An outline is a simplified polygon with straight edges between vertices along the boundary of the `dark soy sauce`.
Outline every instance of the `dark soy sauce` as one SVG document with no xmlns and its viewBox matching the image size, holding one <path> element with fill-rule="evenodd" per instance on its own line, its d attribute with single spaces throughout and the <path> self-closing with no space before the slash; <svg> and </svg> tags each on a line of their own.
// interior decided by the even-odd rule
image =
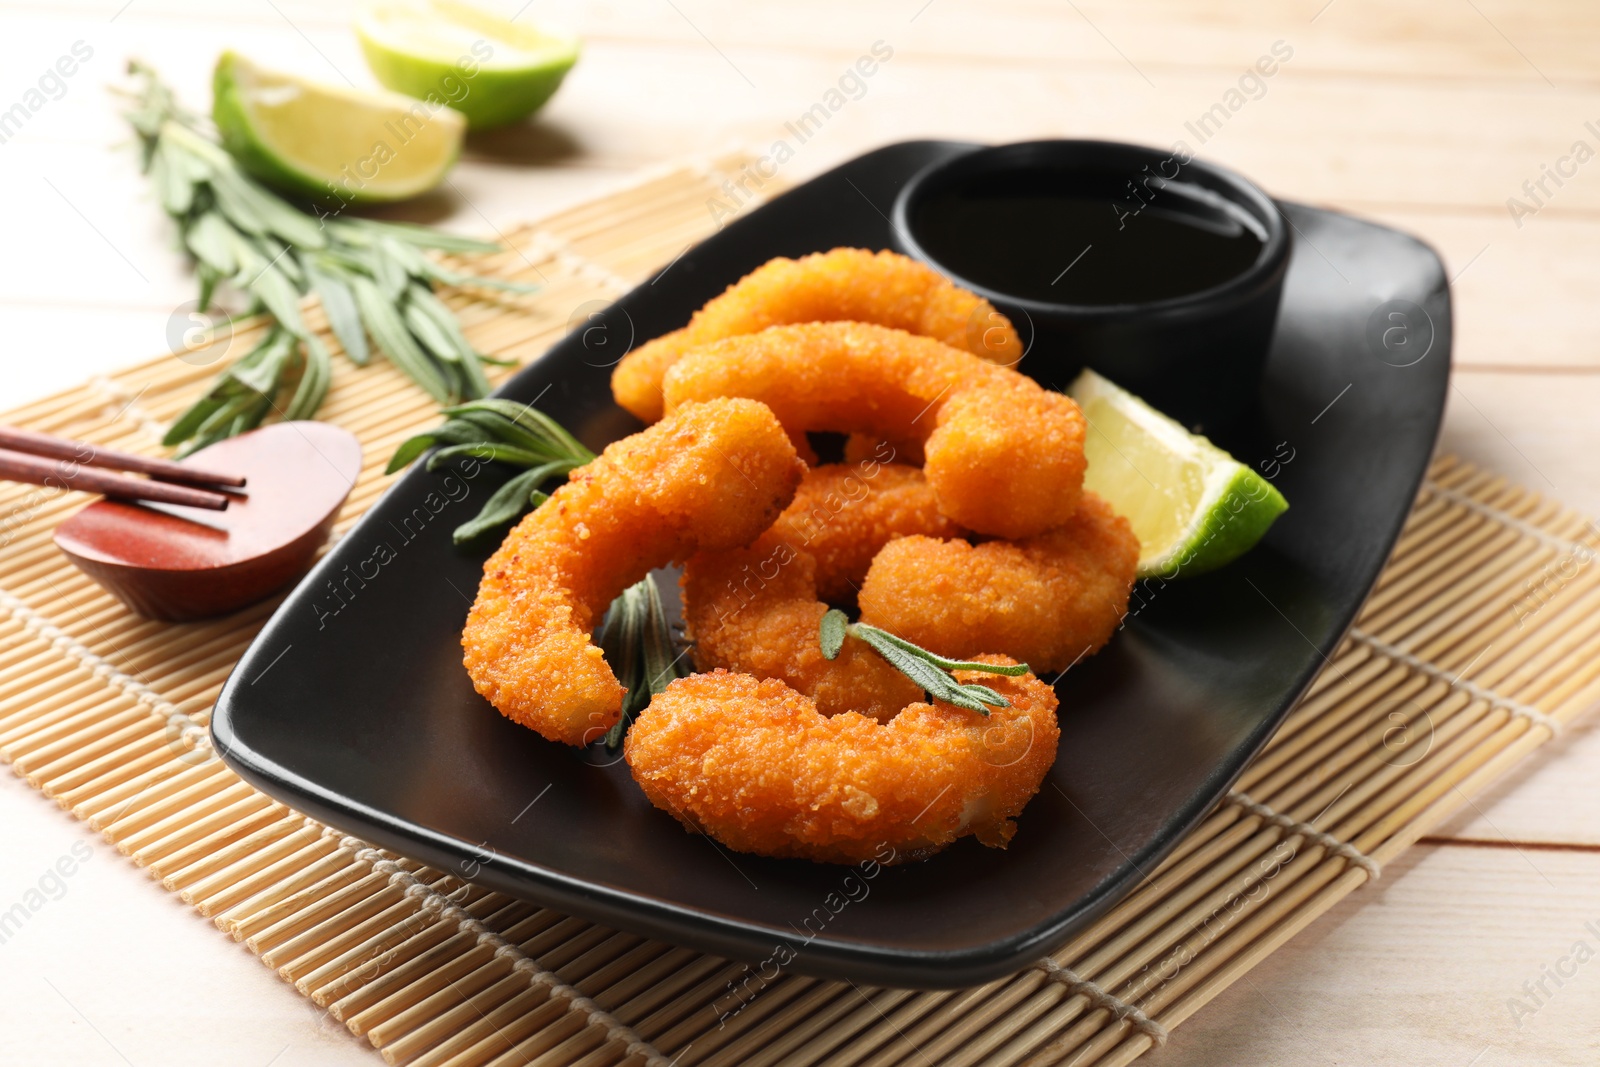
<svg viewBox="0 0 1600 1067">
<path fill-rule="evenodd" d="M 1191 182 L 1152 180 L 1148 186 L 1111 176 L 1033 170 L 1019 173 L 976 175 L 951 188 L 934 191 L 918 206 L 911 221 L 923 250 L 956 275 L 1004 295 L 1050 303 L 1095 306 L 1144 303 L 1188 295 L 1220 285 L 1241 274 L 1256 262 L 1266 238 L 1265 228 L 1243 208 Z"/>
</svg>

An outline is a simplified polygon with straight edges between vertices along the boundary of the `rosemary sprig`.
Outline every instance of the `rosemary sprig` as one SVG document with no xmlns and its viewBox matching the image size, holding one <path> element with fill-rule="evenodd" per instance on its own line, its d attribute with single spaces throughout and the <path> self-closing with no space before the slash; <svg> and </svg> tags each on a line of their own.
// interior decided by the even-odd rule
<svg viewBox="0 0 1600 1067">
<path fill-rule="evenodd" d="M 435 449 L 424 464 L 429 471 L 453 459 L 465 456 L 525 468 L 493 493 L 476 517 L 457 527 L 452 537 L 459 546 L 507 525 L 549 498 L 539 487 L 554 477 L 594 460 L 595 455 L 552 418 L 530 405 L 491 397 L 441 409 L 447 421 L 400 444 L 386 469 L 391 474 L 410 464 L 430 448 Z M 610 605 L 595 638 L 626 691 L 620 721 L 603 737 L 607 750 L 616 751 L 635 716 L 674 679 L 684 675 L 683 656 L 677 654 L 656 583 L 651 575 L 624 590 Z"/>
<path fill-rule="evenodd" d="M 673 679 L 684 676 L 683 656 L 674 654 L 674 644 L 655 580 L 648 576 L 625 590 L 610 606 L 603 622 L 598 641 L 626 691 L 620 720 L 605 734 L 604 743 L 608 751 L 616 751 L 634 719 Z"/>
<path fill-rule="evenodd" d="M 989 687 L 974 683 L 959 683 L 949 672 L 957 670 L 974 671 L 1014 677 L 1028 673 L 1027 664 L 1007 666 L 973 661 L 954 660 L 936 654 L 870 624 L 849 622 L 847 616 L 837 609 L 830 609 L 822 618 L 819 628 L 819 641 L 824 657 L 830 660 L 837 658 L 847 634 L 864 641 L 892 666 L 922 687 L 932 698 L 988 716 L 988 707 L 1008 707 L 1010 701 Z"/>
<path fill-rule="evenodd" d="M 433 429 L 411 437 L 398 447 L 386 469 L 391 474 L 410 464 L 429 448 L 436 448 L 425 464 L 429 471 L 452 459 L 463 455 L 525 468 L 493 493 L 475 518 L 457 527 L 453 535 L 456 544 L 464 544 L 512 522 L 548 498 L 539 488 L 553 477 L 564 474 L 595 459 L 595 455 L 555 421 L 530 405 L 493 397 L 441 409 L 446 421 Z"/>
<path fill-rule="evenodd" d="M 330 351 L 306 325 L 299 307 L 303 295 L 319 295 L 332 331 L 352 363 L 367 364 L 374 344 L 398 368 L 443 405 L 490 392 L 481 356 L 465 338 L 453 313 L 434 293 L 435 285 L 471 285 L 529 292 L 531 287 L 455 273 L 435 263 L 423 252 L 480 253 L 499 251 L 500 246 L 410 225 L 309 215 L 246 175 L 195 114 L 184 109 L 151 69 L 134 60 L 128 70 L 139 81 L 124 115 L 138 136 L 143 171 L 150 177 L 164 211 L 176 222 L 182 247 L 194 258 L 201 312 L 211 307 L 218 286 L 225 282 L 250 298 L 250 311 L 268 313 L 275 322 L 257 346 L 229 366 L 201 399 L 174 423 L 163 440 L 187 453 L 257 426 L 276 408 L 287 419 L 311 418 L 324 399 L 332 374 Z M 295 388 L 286 401 L 279 401 L 291 382 Z"/>
</svg>

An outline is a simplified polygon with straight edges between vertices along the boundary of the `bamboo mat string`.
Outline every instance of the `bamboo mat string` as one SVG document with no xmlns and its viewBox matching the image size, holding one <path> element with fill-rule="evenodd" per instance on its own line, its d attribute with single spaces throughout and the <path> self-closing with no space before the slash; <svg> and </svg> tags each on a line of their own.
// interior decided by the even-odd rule
<svg viewBox="0 0 1600 1067">
<path fill-rule="evenodd" d="M 525 975 L 533 986 L 542 988 L 553 998 L 564 1000 L 569 1010 L 586 1016 L 590 1024 L 601 1027 L 609 1039 L 624 1046 L 628 1056 L 642 1056 L 650 1067 L 670 1067 L 669 1061 L 648 1042 L 574 987 L 565 982 L 463 908 L 417 878 L 379 850 L 354 837 L 341 836 L 340 846 L 351 850 L 355 858 L 368 866 L 376 873 L 388 876 L 391 886 L 402 890 L 405 897 L 415 899 L 424 911 L 435 913 L 445 920 L 456 924 L 461 932 L 474 938 L 476 944 L 491 949 L 495 959 L 509 960 L 512 970 Z"/>
<path fill-rule="evenodd" d="M 1150 1038 L 1158 1047 L 1167 1043 L 1169 1031 L 1137 1007 L 1124 1002 L 1094 982 L 1083 977 L 1051 958 L 1047 957 L 1033 966 L 1045 974 L 1048 980 L 1061 985 L 1073 994 L 1084 996 L 1092 1008 L 1108 1011 L 1112 1018 L 1127 1021 Z"/>
<path fill-rule="evenodd" d="M 1370 881 L 1377 881 L 1381 875 L 1381 868 L 1378 863 L 1351 844 L 1319 829 L 1309 823 L 1298 820 L 1254 799 L 1242 792 L 1230 792 L 1222 803 L 1232 805 L 1270 825 L 1283 829 L 1291 836 L 1299 836 L 1324 848 L 1328 853 L 1341 856 L 1351 863 L 1367 872 Z"/>
<path fill-rule="evenodd" d="M 79 503 L 66 493 L 42 501 L 26 487 L 0 486 L 7 554 L 0 564 L 0 756 L 392 1062 L 421 1067 L 610 1067 L 837 1067 L 1127 1065 L 1487 787 L 1600 700 L 1600 568 L 1590 568 L 1600 528 L 1555 502 L 1449 456 L 1436 457 L 1391 559 L 1350 636 L 1234 789 L 1142 884 L 1046 960 L 975 989 L 935 992 L 866 988 L 781 973 L 729 1014 L 727 997 L 754 973 L 742 965 L 563 916 L 374 847 L 259 794 L 217 758 L 204 725 L 231 667 L 273 610 L 269 603 L 217 621 L 174 627 L 135 618 L 58 557 L 48 535 Z M 471 289 L 441 292 L 479 351 L 529 363 L 562 335 L 574 310 L 646 281 L 717 227 L 705 204 L 754 157 L 738 155 L 668 172 L 502 234 L 503 252 L 459 262 L 461 270 L 541 284 L 538 293 L 513 299 Z M 14 425 L 153 453 L 166 424 L 205 390 L 218 367 L 163 356 L 4 415 Z M 358 434 L 368 459 L 335 529 L 341 537 L 389 484 L 382 464 L 398 442 L 437 423 L 436 405 L 382 360 L 359 370 L 340 359 L 321 416 Z M 1380 737 L 1398 707 L 1428 731 L 1415 759 L 1394 760 Z M 320 307 L 307 300 L 306 322 L 336 348 Z M 235 347 L 261 334 L 259 319 L 231 325 Z"/>
<path fill-rule="evenodd" d="M 1446 486 L 1429 481 L 1425 487 L 1426 491 L 1499 523 L 1539 542 L 1565 551 L 1592 554 L 1600 545 L 1584 541 L 1575 540 L 1554 534 L 1490 504 L 1482 502 L 1467 494 Z M 1600 528 L 1591 520 L 1585 524 L 1585 532 L 1591 536 L 1600 537 Z"/>
<path fill-rule="evenodd" d="M 1465 678 L 1459 673 L 1453 674 L 1426 660 L 1354 627 L 1348 632 L 1351 639 L 1364 645 L 1420 674 L 1441 682 L 1487 704 L 1545 729 L 1553 736 L 1559 735 L 1564 727 L 1560 721 L 1543 710 L 1521 702 L 1508 699 Z"/>
<path fill-rule="evenodd" d="M 533 230 L 529 246 L 548 256 L 577 276 L 595 282 L 619 296 L 631 290 L 634 285 L 606 267 L 574 251 L 570 242 L 545 230 Z"/>
<path fill-rule="evenodd" d="M 138 405 L 139 393 L 129 391 L 102 374 L 97 374 L 88 380 L 87 387 L 107 398 L 108 407 L 114 406 L 114 415 L 127 418 L 135 422 L 152 444 L 157 444 L 164 438 L 167 426 L 153 417 Z"/>
<path fill-rule="evenodd" d="M 209 732 L 191 714 L 182 710 L 148 685 L 123 671 L 96 653 L 4 587 L 0 587 L 0 606 L 22 625 L 26 631 L 46 641 L 58 651 L 76 661 L 94 677 L 100 679 L 149 709 L 151 713 L 161 719 L 174 736 L 210 746 Z"/>
</svg>

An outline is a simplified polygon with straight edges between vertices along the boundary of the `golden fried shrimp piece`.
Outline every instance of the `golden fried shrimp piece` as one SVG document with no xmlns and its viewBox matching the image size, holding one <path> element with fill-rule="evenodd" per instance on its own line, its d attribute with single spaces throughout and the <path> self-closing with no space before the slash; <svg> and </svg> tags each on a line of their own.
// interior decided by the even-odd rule
<svg viewBox="0 0 1600 1067">
<path fill-rule="evenodd" d="M 624 691 L 591 637 L 592 626 L 615 597 L 654 568 L 703 548 L 728 548 L 755 540 L 789 502 L 804 471 L 787 435 L 768 409 L 754 401 L 732 400 L 688 406 L 648 430 L 614 442 L 518 524 L 488 561 L 462 636 L 465 664 L 479 693 L 510 718 L 554 740 L 581 746 L 599 737 L 618 720 Z"/>
<path fill-rule="evenodd" d="M 985 650 L 999 650 L 1043 673 L 1064 669 L 1083 656 L 1098 651 L 1117 629 L 1126 611 L 1140 548 L 1128 522 L 1095 494 L 1085 493 L 1074 516 L 1065 525 L 1018 542 L 993 541 L 974 546 L 964 541 L 912 536 L 889 542 L 874 559 L 859 596 L 861 619 L 947 657 L 960 658 Z"/>
<path fill-rule="evenodd" d="M 612 386 L 616 402 L 647 423 L 662 417 L 661 381 L 667 369 L 686 352 L 699 345 L 783 324 L 847 320 L 874 323 L 933 338 L 1000 364 L 1013 365 L 1022 357 L 1022 346 L 1010 322 L 986 300 L 954 285 L 932 268 L 900 254 L 851 248 L 839 248 L 794 259 L 779 257 L 764 264 L 706 304 L 685 327 L 650 341 L 625 356 L 613 373 Z"/>
<path fill-rule="evenodd" d="M 869 434 L 856 433 L 848 436 L 844 444 L 842 460 L 846 463 L 857 463 L 886 453 L 892 454 L 897 462 L 921 468 L 924 458 L 921 440 L 883 441 Z"/>
<path fill-rule="evenodd" d="M 893 850 L 893 863 L 922 858 L 969 834 L 990 847 L 1005 847 L 1015 832 L 1014 818 L 1037 791 L 1055 756 L 1059 734 L 1054 690 L 1031 675 L 1014 678 L 958 671 L 961 681 L 979 680 L 1007 697 L 1010 707 L 992 709 L 988 717 L 945 704 L 910 703 L 886 725 L 852 712 L 824 718 L 812 701 L 782 682 L 720 671 L 676 680 L 632 724 L 624 750 L 633 775 L 649 799 L 693 831 L 706 833 L 737 851 L 848 864 L 882 856 L 884 845 Z"/>
<path fill-rule="evenodd" d="M 939 513 L 920 469 L 869 459 L 850 465 L 826 465 L 808 471 L 792 503 L 768 532 L 748 548 L 699 552 L 686 563 L 682 579 L 684 614 L 698 670 L 720 668 L 782 680 L 813 700 L 825 716 L 852 710 L 884 722 L 922 695 L 921 689 L 859 641 L 847 642 L 836 660 L 824 659 L 819 642 L 819 624 L 830 603 L 851 602 L 875 554 L 893 538 L 918 533 L 941 537 L 962 537 L 961 529 Z"/>
<path fill-rule="evenodd" d="M 860 641 L 847 641 L 835 660 L 824 659 L 819 640 L 819 624 L 829 605 L 817 599 L 816 562 L 808 552 L 795 546 L 780 523 L 747 548 L 699 552 L 685 564 L 682 581 L 684 616 L 697 670 L 724 668 L 763 678 L 778 678 L 810 698 L 825 716 L 850 711 L 885 722 L 910 703 L 922 698 L 922 689 Z"/>
<path fill-rule="evenodd" d="M 773 528 L 816 560 L 816 596 L 834 605 L 852 603 L 878 550 L 895 538 L 918 534 L 939 538 L 965 537 L 966 531 L 939 511 L 937 501 L 920 468 L 883 460 L 895 453 L 884 444 L 875 455 L 852 463 L 823 465 L 808 471 L 794 499 Z"/>
<path fill-rule="evenodd" d="M 766 402 L 793 436 L 812 430 L 871 434 L 888 441 L 922 440 L 926 474 L 942 513 L 969 530 L 1006 538 L 1028 537 L 1065 522 L 1076 506 L 1085 467 L 1083 415 L 1071 397 L 1044 389 L 1025 376 L 939 342 L 881 326 L 847 321 L 775 327 L 694 349 L 668 371 L 663 383 L 669 413 L 681 404 L 722 396 L 744 396 Z"/>
</svg>

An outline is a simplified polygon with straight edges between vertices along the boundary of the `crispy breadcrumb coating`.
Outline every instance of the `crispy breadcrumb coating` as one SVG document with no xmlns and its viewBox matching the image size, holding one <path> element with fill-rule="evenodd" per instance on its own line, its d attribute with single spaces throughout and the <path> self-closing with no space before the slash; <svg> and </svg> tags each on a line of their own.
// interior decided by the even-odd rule
<svg viewBox="0 0 1600 1067">
<path fill-rule="evenodd" d="M 699 552 L 685 564 L 682 581 L 684 616 L 696 666 L 701 672 L 720 667 L 761 678 L 778 678 L 813 700 L 825 716 L 852 711 L 883 722 L 923 695 L 921 688 L 860 641 L 849 641 L 832 662 L 822 656 L 818 627 L 829 605 L 817 599 L 815 559 L 788 537 L 779 524 L 747 548 Z"/>
<path fill-rule="evenodd" d="M 1031 675 L 1014 678 L 958 671 L 960 681 L 981 681 L 1011 701 L 985 716 L 945 704 L 911 703 L 885 725 L 853 712 L 825 718 L 812 701 L 780 681 L 720 671 L 675 680 L 634 722 L 625 744 L 626 760 L 647 798 L 692 831 L 705 833 L 738 851 L 835 863 L 882 862 L 887 846 L 896 862 L 922 858 L 969 834 L 990 847 L 1005 847 L 1017 830 L 1013 820 L 1038 789 L 1055 756 L 1059 734 L 1054 690 Z"/>
<path fill-rule="evenodd" d="M 818 598 L 833 605 L 853 604 L 875 554 L 894 538 L 917 534 L 940 538 L 963 537 L 967 532 L 940 512 L 933 492 L 920 469 L 897 462 L 884 462 L 882 458 L 895 455 L 890 446 L 880 445 L 876 458 L 869 457 L 855 462 L 820 466 L 808 471 L 794 499 L 773 527 L 792 543 L 812 556 L 816 563 L 816 590 Z"/>
<path fill-rule="evenodd" d="M 1085 492 L 1074 516 L 1065 524 L 1040 535 L 1015 542 L 993 541 L 980 544 L 915 536 L 890 541 L 874 558 L 859 597 L 861 619 L 942 655 L 963 659 L 981 652 L 1000 651 L 1042 673 L 1060 670 L 1103 647 L 1118 627 L 1127 609 L 1139 555 L 1139 543 L 1128 522 L 1097 495 Z"/>
<path fill-rule="evenodd" d="M 663 382 L 669 413 L 679 405 L 720 396 L 745 396 L 767 403 L 792 435 L 819 430 L 870 434 L 889 442 L 916 438 L 923 442 L 926 476 L 942 513 L 969 530 L 1010 539 L 1031 536 L 1067 521 L 1077 504 L 1084 471 L 1085 421 L 1075 402 L 1017 373 L 931 339 L 864 323 L 832 322 L 775 327 L 694 349 L 669 370 Z"/>
<path fill-rule="evenodd" d="M 612 388 L 617 402 L 645 422 L 656 421 L 663 413 L 661 381 L 668 368 L 688 350 L 706 343 L 779 325 L 805 322 L 850 320 L 874 323 L 933 338 L 1003 365 L 1015 365 L 1024 349 L 1009 321 L 984 299 L 958 287 L 927 265 L 897 253 L 838 248 L 793 259 L 778 257 L 751 272 L 695 313 L 688 326 L 646 343 L 624 357 L 613 373 Z"/>
<path fill-rule="evenodd" d="M 957 538 L 964 532 L 939 512 L 919 469 L 868 459 L 855 464 L 826 465 L 808 471 L 792 503 L 768 532 L 748 548 L 698 553 L 686 563 L 682 579 L 684 615 L 699 671 L 721 668 L 782 680 L 813 700 L 825 716 L 852 710 L 883 722 L 923 695 L 921 689 L 861 642 L 847 642 L 836 660 L 822 658 L 818 625 L 830 604 L 852 603 L 875 554 L 893 538 L 918 533 Z"/>
<path fill-rule="evenodd" d="M 510 718 L 554 740 L 580 746 L 596 739 L 618 720 L 624 691 L 591 638 L 592 628 L 614 598 L 648 572 L 702 548 L 724 549 L 754 541 L 789 503 L 805 469 L 784 430 L 766 407 L 751 400 L 722 400 L 680 408 L 671 417 L 641 433 L 614 442 L 518 524 L 488 561 L 462 636 L 465 664 L 479 693 Z"/>
</svg>

